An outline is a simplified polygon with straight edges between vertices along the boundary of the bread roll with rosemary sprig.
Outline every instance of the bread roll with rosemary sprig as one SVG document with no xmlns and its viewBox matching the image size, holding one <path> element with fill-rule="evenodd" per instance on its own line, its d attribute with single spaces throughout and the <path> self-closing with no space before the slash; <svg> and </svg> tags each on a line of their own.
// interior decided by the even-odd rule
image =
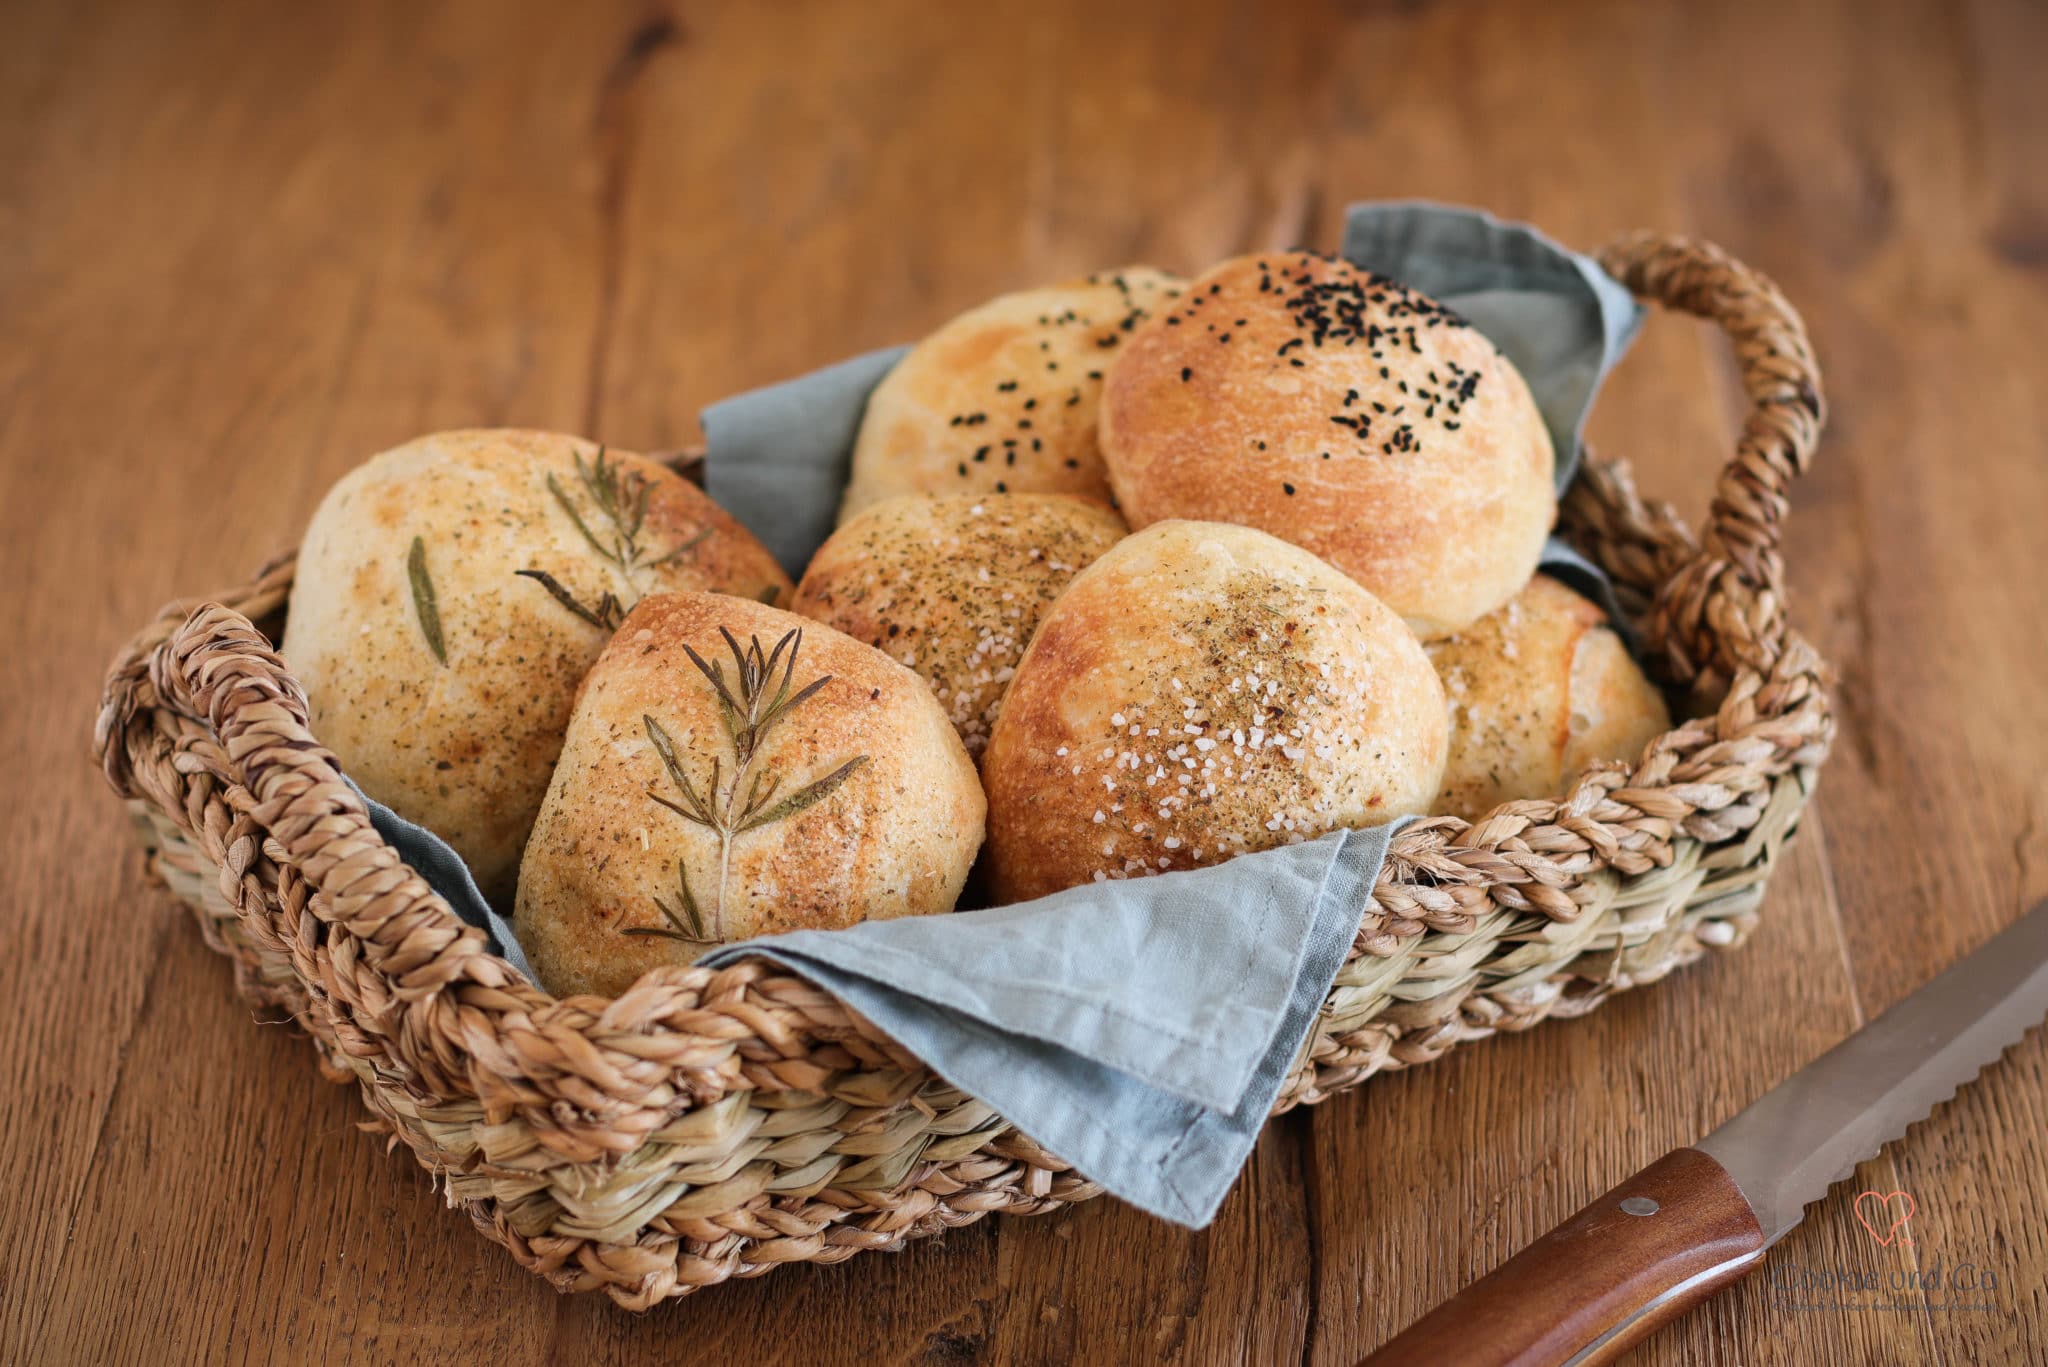
<svg viewBox="0 0 2048 1367">
<path fill-rule="evenodd" d="M 655 461 L 556 433 L 473 429 L 426 436 L 375 457 L 337 481 L 311 519 L 299 555 L 282 653 L 307 690 L 313 730 L 365 792 L 446 839 L 466 859 L 486 895 L 502 905 L 511 898 L 518 859 L 559 751 L 576 687 L 624 611 L 649 591 L 709 588 L 750 597 L 791 587 L 767 550 L 701 491 Z"/>
<path fill-rule="evenodd" d="M 882 499 L 909 494 L 1036 492 L 1081 494 L 1107 502 L 1110 496 L 1097 441 L 1097 402 L 1110 361 L 1136 326 L 1179 296 L 1181 281 L 1150 268 L 1133 267 L 1001 296 L 952 319 L 917 345 L 882 381 L 868 400 L 840 513 L 841 523 Z"/>
<path fill-rule="evenodd" d="M 1509 604 L 1453 637 L 1429 643 L 1428 652 L 1444 684 L 1451 718 L 1451 743 L 1442 787 L 1432 811 L 1477 821 L 1496 806 L 1515 799 L 1560 797 L 1567 782 L 1597 760 L 1632 760 L 1672 725 L 1664 699 L 1631 657 L 1599 607 L 1548 576 L 1538 575 Z"/>
<path fill-rule="evenodd" d="M 648 597 L 631 613 L 587 677 L 521 868 L 515 934 L 550 991 L 616 995 L 652 966 L 689 963 L 711 944 L 779 931 L 840 928 L 862 920 L 950 911 L 981 843 L 985 805 L 971 760 L 922 680 L 872 647 L 795 614 L 736 598 L 704 593 Z"/>
<path fill-rule="evenodd" d="M 1342 261 L 1302 252 L 1272 252 L 1228 260 L 1190 283 L 1182 300 L 1139 327 L 1109 373 L 1100 415 L 1102 453 L 1121 509 L 1134 530 L 1168 518 L 1207 518 L 1257 527 L 1311 550 L 1357 580 L 1426 638 L 1454 632 L 1508 601 L 1533 574 L 1555 513 L 1552 445 L 1541 413 L 1518 371 L 1485 335 L 1429 297 Z"/>
<path fill-rule="evenodd" d="M 1083 571 L 1045 614 L 1010 687 L 982 764 L 989 804 L 988 887 L 998 903 L 1024 900 L 1078 884 L 1216 864 L 1233 856 L 1424 811 L 1438 789 L 1448 740 L 1443 692 L 1417 640 L 1389 609 L 1323 561 L 1268 534 L 1234 525 L 1172 521 L 1132 534 Z"/>
<path fill-rule="evenodd" d="M 1077 574 L 1127 533 L 1120 516 L 1095 500 L 1060 494 L 986 494 L 928 498 L 908 495 L 872 505 L 842 526 L 816 553 L 796 591 L 792 609 L 869 643 L 920 675 L 932 689 L 971 754 L 982 752 L 1004 691 L 1043 612 Z"/>
</svg>

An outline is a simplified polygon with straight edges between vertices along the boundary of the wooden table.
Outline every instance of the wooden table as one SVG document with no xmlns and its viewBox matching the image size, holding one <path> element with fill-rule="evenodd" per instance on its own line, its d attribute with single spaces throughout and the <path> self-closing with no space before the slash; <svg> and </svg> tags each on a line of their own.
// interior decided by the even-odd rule
<svg viewBox="0 0 2048 1367">
<path fill-rule="evenodd" d="M 2048 893 L 2048 588 L 2043 585 L 2048 338 L 2048 12 L 2037 5 L 1236 4 L 1043 2 L 1004 18 L 986 6 L 303 4 L 13 3 L 0 46 L 0 463 L 6 624 L 0 1028 L 0 1361 L 318 1360 L 1125 1361 L 1346 1363 L 1635 1166 L 1707 1129 Z M 122 815 L 85 757 L 103 663 L 161 601 L 228 583 L 292 540 L 328 482 L 372 452 L 436 427 L 513 424 L 574 430 L 645 449 L 688 442 L 706 400 L 916 333 L 995 292 L 1137 259 L 1184 270 L 1256 245 L 1332 242 L 1346 201 L 1384 195 L 1480 202 L 1584 246 L 1638 224 L 1703 233 L 1774 275 L 1807 313 L 1830 379 L 1836 417 L 1790 527 L 1795 619 L 1840 668 L 1841 737 L 1807 833 L 1781 868 L 1753 942 L 1575 1022 L 1478 1045 L 1273 1125 L 1213 1228 L 1185 1234 L 1105 1200 L 1056 1218 L 988 1221 L 896 1256 L 785 1270 L 637 1316 L 549 1291 L 450 1213 L 412 1161 L 358 1134 L 356 1098 L 319 1082 L 304 1043 L 253 1025 L 185 913 L 142 879 Z M 2039 1362 L 2048 1351 L 2048 1045 L 2034 1037 L 1845 1188 L 1905 1189 L 1918 1203 L 1911 1248 L 1875 1244 L 1842 1194 L 1817 1208 L 1760 1275 L 1648 1345 L 1652 1362 Z M 1704 330 L 1665 319 L 1653 327 L 1597 412 L 1596 443 L 1634 457 L 1649 489 L 1694 509 L 1733 437 L 1730 360 Z M 1956 1274 L 1967 1263 L 1990 1310 L 1800 1306 L 1804 1273 Z"/>
</svg>

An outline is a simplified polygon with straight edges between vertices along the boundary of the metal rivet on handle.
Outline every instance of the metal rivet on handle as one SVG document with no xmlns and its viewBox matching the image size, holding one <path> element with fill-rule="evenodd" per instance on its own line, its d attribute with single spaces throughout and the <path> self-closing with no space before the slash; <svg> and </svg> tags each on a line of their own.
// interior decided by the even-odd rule
<svg viewBox="0 0 2048 1367">
<path fill-rule="evenodd" d="M 1653 1199 L 1635 1195 L 1620 1202 L 1619 1207 L 1624 1213 L 1640 1217 L 1652 1215 L 1658 1212 L 1660 1208 L 1659 1203 Z"/>
</svg>

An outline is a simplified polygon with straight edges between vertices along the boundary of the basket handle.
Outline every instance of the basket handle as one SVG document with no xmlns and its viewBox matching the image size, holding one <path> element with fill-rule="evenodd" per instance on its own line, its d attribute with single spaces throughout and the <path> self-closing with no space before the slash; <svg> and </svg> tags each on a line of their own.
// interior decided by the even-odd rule
<svg viewBox="0 0 2048 1367">
<path fill-rule="evenodd" d="M 1771 280 L 1710 243 L 1682 236 L 1636 231 L 1611 242 L 1599 252 L 1600 265 L 1638 296 L 1717 323 L 1731 338 L 1749 407 L 1734 454 L 1721 472 L 1697 554 L 1659 589 L 1647 627 L 1651 646 L 1668 660 L 1679 682 L 1693 682 L 1704 674 L 1729 678 L 1738 668 L 1769 669 L 1785 645 L 1784 570 L 1780 547 L 1791 481 L 1808 467 L 1827 412 L 1819 375 L 1802 317 Z"/>
<path fill-rule="evenodd" d="M 324 902 L 312 914 L 351 931 L 361 960 L 381 972 L 395 997 L 417 998 L 469 983 L 538 1005 L 546 1001 L 488 952 L 481 930 L 466 925 L 382 839 L 327 748 L 312 737 L 303 690 L 261 632 L 234 608 L 205 602 L 121 673 L 100 724 L 101 748 L 128 750 L 122 726 L 137 706 L 137 674 L 147 669 L 147 688 L 171 710 L 206 723 L 227 778 L 239 779 L 252 798 L 254 821 L 282 846 Z M 412 1061 L 417 1071 L 434 1073 L 454 1060 Z M 109 772 L 125 796 L 134 784 L 112 763 Z"/>
</svg>

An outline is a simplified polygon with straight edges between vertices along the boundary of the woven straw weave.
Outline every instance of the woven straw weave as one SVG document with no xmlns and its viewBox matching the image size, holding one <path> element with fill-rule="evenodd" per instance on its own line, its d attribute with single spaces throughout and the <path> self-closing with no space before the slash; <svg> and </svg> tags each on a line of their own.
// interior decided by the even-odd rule
<svg viewBox="0 0 2048 1367">
<path fill-rule="evenodd" d="M 809 983 L 753 960 L 724 970 L 660 968 L 615 1000 L 552 997 L 520 979 L 383 844 L 308 724 L 304 693 L 272 649 L 293 571 L 288 557 L 213 602 L 173 605 L 124 649 L 106 683 L 95 744 L 107 778 L 135 812 L 154 872 L 194 909 L 208 943 L 233 961 L 240 991 L 305 1028 L 330 1079 L 357 1082 L 375 1125 L 409 1147 L 483 1232 L 562 1290 L 601 1290 L 634 1309 L 786 1262 L 839 1260 L 1002 1212 L 1044 1213 L 1100 1190 Z M 1800 318 L 1772 284 L 1706 243 L 1640 234 L 1612 244 L 1602 262 L 1640 296 L 1717 321 L 1732 338 L 1751 410 L 1697 542 L 1668 507 L 1641 501 L 1623 464 L 1592 460 L 1564 500 L 1563 530 L 1611 573 L 1641 620 L 1653 665 L 1695 715 L 1650 745 L 1638 764 L 1595 767 L 1559 799 L 1508 803 L 1481 820 L 1426 819 L 1400 833 L 1366 905 L 1353 950 L 1275 1107 L 1283 1111 L 1490 1034 L 1581 1013 L 1751 931 L 1766 875 L 1796 822 L 1833 731 L 1818 658 L 1785 624 L 1779 543 L 1789 481 L 1807 464 L 1824 410 Z"/>
</svg>

